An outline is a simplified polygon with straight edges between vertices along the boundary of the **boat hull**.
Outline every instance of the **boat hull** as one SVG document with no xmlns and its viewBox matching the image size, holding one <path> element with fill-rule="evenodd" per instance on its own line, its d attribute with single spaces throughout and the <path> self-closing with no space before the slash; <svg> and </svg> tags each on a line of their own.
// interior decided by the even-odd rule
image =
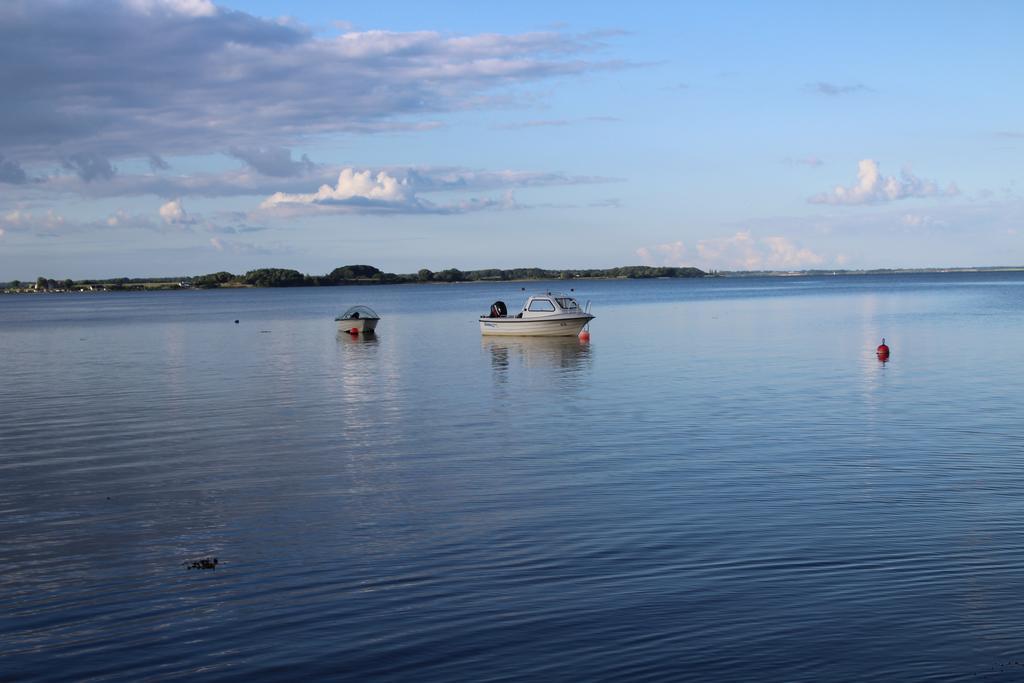
<svg viewBox="0 0 1024 683">
<path fill-rule="evenodd" d="M 585 315 L 583 316 L 563 316 L 544 318 L 481 317 L 479 321 L 481 334 L 487 336 L 520 336 L 543 337 L 564 337 L 577 336 L 583 328 L 594 316 Z"/>
<path fill-rule="evenodd" d="M 365 318 L 357 319 L 343 319 L 337 320 L 340 330 L 344 332 L 350 332 L 354 329 L 359 333 L 373 333 L 379 319 Z"/>
</svg>

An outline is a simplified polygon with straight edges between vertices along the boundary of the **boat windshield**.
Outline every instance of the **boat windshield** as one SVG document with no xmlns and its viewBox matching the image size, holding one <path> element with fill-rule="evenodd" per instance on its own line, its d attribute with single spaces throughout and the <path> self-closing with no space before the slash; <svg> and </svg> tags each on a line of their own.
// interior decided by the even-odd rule
<svg viewBox="0 0 1024 683">
<path fill-rule="evenodd" d="M 571 311 L 579 308 L 577 303 L 574 299 L 567 297 L 556 298 L 557 303 L 562 309 Z"/>
<path fill-rule="evenodd" d="M 367 306 L 361 305 L 357 305 L 351 307 L 342 314 L 337 317 L 336 320 L 355 319 L 379 319 L 379 316 L 372 309 Z"/>
</svg>

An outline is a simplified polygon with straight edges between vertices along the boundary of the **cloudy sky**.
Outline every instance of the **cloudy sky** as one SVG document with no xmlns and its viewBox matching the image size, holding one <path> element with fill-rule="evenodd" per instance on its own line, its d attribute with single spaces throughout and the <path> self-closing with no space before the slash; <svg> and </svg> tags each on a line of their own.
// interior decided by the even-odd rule
<svg viewBox="0 0 1024 683">
<path fill-rule="evenodd" d="M 1024 3 L 796 3 L 539 2 L 493 3 L 434 2 L 332 3 L 272 0 L 219 4 L 209 0 L 4 0 L 0 10 L 0 279 L 176 275 L 277 266 L 322 274 L 341 264 L 367 263 L 395 272 L 454 267 L 606 267 L 641 263 L 723 269 L 853 268 L 1024 264 L 1024 90 L 1022 86 Z"/>
</svg>

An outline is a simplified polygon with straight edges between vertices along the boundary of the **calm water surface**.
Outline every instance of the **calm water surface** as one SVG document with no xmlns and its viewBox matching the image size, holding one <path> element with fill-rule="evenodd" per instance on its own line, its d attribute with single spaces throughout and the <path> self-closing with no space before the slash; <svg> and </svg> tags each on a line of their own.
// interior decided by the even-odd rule
<svg viewBox="0 0 1024 683">
<path fill-rule="evenodd" d="M 594 301 L 593 340 L 481 339 L 475 320 L 497 298 L 521 306 L 520 283 L 0 297 L 0 680 L 337 679 L 364 680 L 1011 680 L 1024 675 L 1024 274 L 573 282 L 580 299 Z M 384 316 L 374 339 L 338 335 L 332 316 L 352 303 L 370 304 Z M 217 556 L 217 570 L 188 570 L 183 562 Z M 872 352 L 883 335 L 894 351 L 885 365 Z"/>
</svg>

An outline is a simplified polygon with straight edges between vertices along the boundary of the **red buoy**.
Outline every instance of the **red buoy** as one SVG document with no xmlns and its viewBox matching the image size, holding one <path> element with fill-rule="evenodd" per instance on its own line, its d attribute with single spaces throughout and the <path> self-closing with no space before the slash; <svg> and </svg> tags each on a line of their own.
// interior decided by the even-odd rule
<svg viewBox="0 0 1024 683">
<path fill-rule="evenodd" d="M 354 335 L 358 335 L 359 331 L 358 328 L 354 327 L 349 330 L 350 334 Z"/>
<path fill-rule="evenodd" d="M 877 355 L 880 360 L 885 360 L 889 358 L 890 352 L 890 348 L 886 345 L 884 337 L 882 339 L 882 343 L 877 347 L 876 351 Z"/>
<path fill-rule="evenodd" d="M 590 333 L 586 330 L 582 330 L 579 335 L 579 340 L 585 342 L 589 342 L 590 338 Z"/>
</svg>

